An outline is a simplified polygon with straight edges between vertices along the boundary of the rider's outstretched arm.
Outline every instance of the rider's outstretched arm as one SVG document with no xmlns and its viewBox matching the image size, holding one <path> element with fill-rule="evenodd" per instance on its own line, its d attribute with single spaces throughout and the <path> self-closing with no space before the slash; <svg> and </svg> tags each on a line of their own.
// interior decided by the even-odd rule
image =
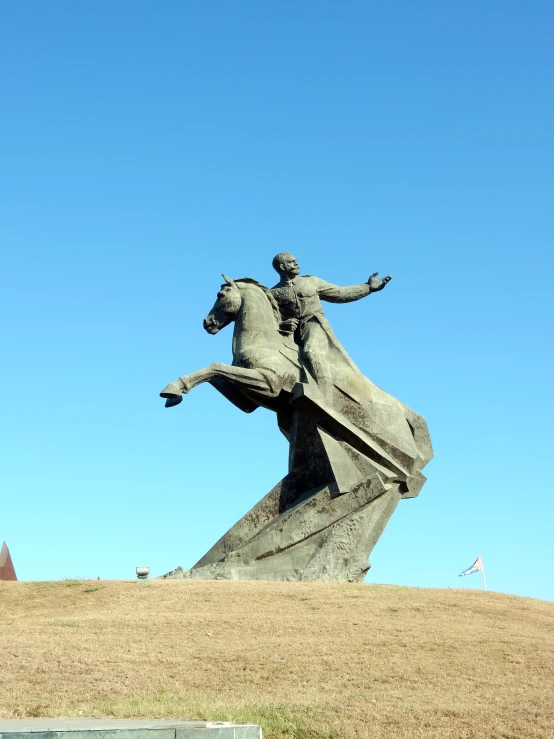
<svg viewBox="0 0 554 739">
<path fill-rule="evenodd" d="M 341 287 L 317 278 L 313 278 L 317 285 L 317 291 L 320 299 L 334 303 L 345 303 L 358 300 L 369 295 L 371 291 L 369 284 L 365 283 L 363 284 Z"/>
<path fill-rule="evenodd" d="M 380 279 L 375 279 L 378 273 L 374 273 L 369 279 L 367 283 L 356 285 L 340 287 L 315 277 L 313 278 L 317 286 L 317 291 L 320 299 L 336 303 L 343 303 L 355 301 L 367 296 L 384 288 L 391 278 L 390 276 Z"/>
</svg>

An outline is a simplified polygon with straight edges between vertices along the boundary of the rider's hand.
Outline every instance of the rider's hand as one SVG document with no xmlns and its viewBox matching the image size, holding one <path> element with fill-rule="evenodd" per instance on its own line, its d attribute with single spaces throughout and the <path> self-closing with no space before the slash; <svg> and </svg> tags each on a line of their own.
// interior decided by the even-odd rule
<svg viewBox="0 0 554 739">
<path fill-rule="evenodd" d="M 370 288 L 370 292 L 376 292 L 382 290 L 386 285 L 392 278 L 391 276 L 387 276 L 382 279 L 377 279 L 378 272 L 374 272 L 370 277 L 368 281 Z"/>
<path fill-rule="evenodd" d="M 299 323 L 298 319 L 294 318 L 291 318 L 281 322 L 280 327 L 280 331 L 287 333 L 294 333 Z"/>
</svg>

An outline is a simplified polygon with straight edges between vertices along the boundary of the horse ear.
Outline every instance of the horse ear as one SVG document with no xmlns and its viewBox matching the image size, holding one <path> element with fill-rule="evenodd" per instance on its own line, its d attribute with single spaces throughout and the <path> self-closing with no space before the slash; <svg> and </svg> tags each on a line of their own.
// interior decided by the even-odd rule
<svg viewBox="0 0 554 739">
<path fill-rule="evenodd" d="M 236 287 L 236 283 L 232 279 L 228 277 L 224 274 L 222 274 L 223 279 L 224 279 L 227 284 L 233 287 Z"/>
</svg>

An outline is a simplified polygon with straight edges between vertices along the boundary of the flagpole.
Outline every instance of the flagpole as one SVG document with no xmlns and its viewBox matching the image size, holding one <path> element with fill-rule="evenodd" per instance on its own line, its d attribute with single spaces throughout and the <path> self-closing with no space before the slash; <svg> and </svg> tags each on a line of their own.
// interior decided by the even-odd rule
<svg viewBox="0 0 554 739">
<path fill-rule="evenodd" d="M 482 556 L 480 554 L 481 562 L 481 569 L 483 580 L 484 591 L 487 591 L 485 574 Z"/>
</svg>

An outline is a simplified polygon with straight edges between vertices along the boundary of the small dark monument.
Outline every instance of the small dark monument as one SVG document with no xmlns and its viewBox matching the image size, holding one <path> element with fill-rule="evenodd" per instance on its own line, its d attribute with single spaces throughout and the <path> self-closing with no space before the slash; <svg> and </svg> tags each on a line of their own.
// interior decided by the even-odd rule
<svg viewBox="0 0 554 739">
<path fill-rule="evenodd" d="M 8 547 L 4 541 L 0 551 L 0 581 L 17 581 L 17 577 Z"/>
<path fill-rule="evenodd" d="M 421 471 L 433 455 L 427 424 L 422 417 L 364 377 L 338 341 L 324 315 L 321 300 L 338 303 L 353 302 L 383 289 L 392 278 L 378 279 L 376 272 L 362 285 L 339 287 L 312 276 L 300 276 L 297 261 L 290 253 L 279 253 L 272 262 L 281 279 L 272 290 L 249 278 L 233 280 L 226 277 L 212 309 L 204 321 L 204 329 L 213 335 L 234 321 L 233 364 L 216 363 L 172 382 L 160 393 L 169 408 L 176 405 L 197 385 L 206 381 L 247 414 L 262 406 L 275 412 L 279 428 L 290 443 L 288 474 L 216 543 L 189 571 L 180 567 L 164 576 L 173 578 L 361 581 L 369 569 L 368 557 L 400 499 L 417 497 L 426 479 Z"/>
</svg>

